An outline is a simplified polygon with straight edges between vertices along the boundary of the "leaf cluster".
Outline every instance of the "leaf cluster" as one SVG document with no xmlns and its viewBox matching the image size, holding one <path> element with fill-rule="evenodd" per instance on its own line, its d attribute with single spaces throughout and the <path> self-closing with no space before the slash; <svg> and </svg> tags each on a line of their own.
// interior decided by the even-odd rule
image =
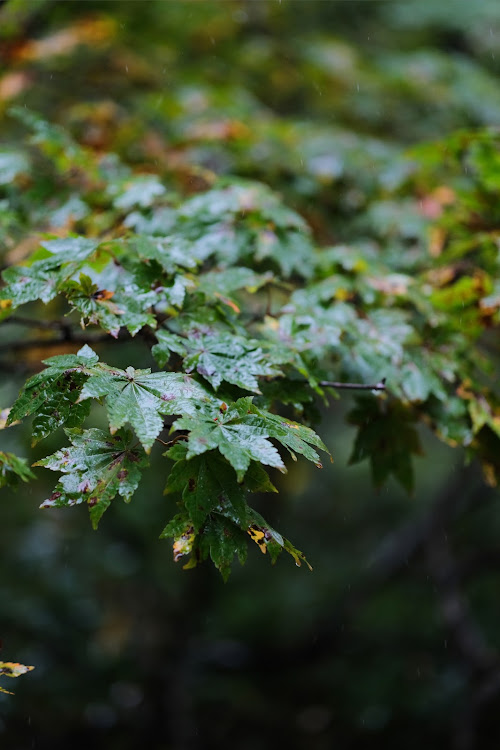
<svg viewBox="0 0 500 750">
<path fill-rule="evenodd" d="M 174 559 L 190 554 L 189 568 L 209 557 L 226 578 L 234 555 L 244 562 L 247 540 L 253 540 L 274 561 L 283 549 L 300 564 L 304 556 L 250 507 L 250 494 L 275 490 L 267 471 L 286 471 L 284 452 L 321 465 L 318 450 L 327 450 L 310 425 L 317 412 L 315 399 L 327 403 L 332 383 L 386 383 L 386 391 L 359 399 L 349 418 L 358 429 L 351 462 L 369 459 L 377 486 L 392 475 L 410 492 L 413 486 L 412 456 L 421 453 L 416 426 L 423 421 L 445 441 L 463 446 L 483 461 L 488 480 L 495 483 L 500 468 L 495 447 L 500 439 L 498 396 L 488 379 L 495 361 L 477 353 L 489 330 L 498 325 L 498 255 L 496 248 L 497 205 L 495 201 L 498 136 L 493 132 L 456 136 L 448 144 L 447 186 L 442 164 L 436 167 L 438 145 L 411 154 L 400 178 L 374 200 L 365 215 L 354 222 L 361 240 L 319 247 L 306 220 L 267 185 L 249 179 L 212 179 L 192 196 L 172 190 L 160 175 L 135 171 L 114 155 L 97 153 L 73 140 L 68 132 L 27 111 L 15 113 L 32 132 L 31 149 L 3 162 L 12 183 L 8 199 L 16 207 L 24 178 L 41 152 L 57 180 L 72 160 L 77 168 L 73 195 L 48 217 L 53 230 L 63 215 L 73 217 L 62 236 L 45 236 L 29 256 L 3 270 L 0 312 L 6 326 L 20 307 L 34 304 L 72 342 L 92 339 L 94 328 L 118 343 L 132 336 L 146 344 L 160 369 L 118 368 L 101 361 L 90 346 L 44 360 L 45 369 L 28 380 L 9 414 L 8 424 L 31 416 L 34 443 L 63 426 L 71 444 L 37 463 L 63 475 L 44 507 L 87 503 L 94 527 L 117 494 L 128 501 L 136 490 L 154 443 L 166 443 L 169 466 L 166 493 L 177 497 L 178 511 L 161 535 L 174 537 Z M 2 453 L 3 475 L 29 479 L 29 470 L 14 457 Z M 85 428 L 92 402 L 106 411 L 108 431 Z M 464 161 L 472 168 L 468 183 L 458 174 Z M 373 242 L 361 239 L 368 229 Z"/>
</svg>

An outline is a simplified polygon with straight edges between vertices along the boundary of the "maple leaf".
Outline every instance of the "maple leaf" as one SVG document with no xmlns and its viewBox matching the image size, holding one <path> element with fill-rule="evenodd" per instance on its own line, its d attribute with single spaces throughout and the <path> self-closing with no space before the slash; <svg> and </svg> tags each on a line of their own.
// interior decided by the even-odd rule
<svg viewBox="0 0 500 750">
<path fill-rule="evenodd" d="M 146 452 L 150 451 L 154 441 L 163 428 L 163 415 L 179 414 L 196 411 L 194 405 L 215 400 L 199 383 L 188 375 L 166 372 L 151 373 L 150 369 L 136 370 L 132 367 L 122 370 L 101 365 L 86 382 L 80 394 L 80 401 L 90 398 L 100 398 L 104 397 L 108 413 L 110 429 L 113 433 L 128 422 L 132 425 Z"/>
<path fill-rule="evenodd" d="M 412 463 L 412 455 L 422 455 L 422 450 L 418 433 L 415 428 L 415 416 L 410 409 L 396 401 L 382 408 L 378 399 L 366 397 L 357 399 L 357 405 L 348 415 L 349 423 L 359 426 L 349 464 L 356 464 L 368 458 L 371 464 L 373 480 L 376 487 L 380 487 L 391 473 L 409 493 L 413 490 L 414 474 Z M 392 435 L 397 435 L 399 439 L 393 440 Z"/>
<path fill-rule="evenodd" d="M 93 283 L 91 278 L 85 274 L 81 273 L 78 281 L 70 280 L 64 285 L 62 290 L 66 295 L 71 306 L 81 313 L 81 324 L 83 328 L 89 323 L 100 325 L 104 331 L 108 332 L 116 338 L 122 324 L 120 317 L 124 311 L 112 299 L 114 293 L 107 290 L 99 290 L 98 285 Z"/>
<path fill-rule="evenodd" d="M 132 251 L 137 258 L 145 262 L 149 265 L 152 261 L 156 262 L 167 274 L 175 274 L 179 268 L 193 269 L 197 267 L 199 260 L 193 255 L 188 242 L 179 243 L 169 238 L 157 238 L 139 234 L 123 242 L 128 252 Z"/>
<path fill-rule="evenodd" d="M 37 261 L 37 253 L 30 265 L 9 267 L 2 272 L 2 277 L 6 283 L 6 287 L 0 291 L 0 300 L 11 300 L 13 309 L 28 302 L 39 299 L 46 304 L 58 294 L 60 284 L 71 277 L 82 263 L 86 261 L 98 247 L 99 242 L 77 237 L 40 242 L 43 249 L 38 255 L 50 256 Z"/>
<path fill-rule="evenodd" d="M 75 354 L 53 356 L 43 361 L 48 367 L 28 380 L 25 384 L 18 398 L 13 405 L 8 416 L 7 425 L 35 413 L 32 428 L 32 440 L 34 444 L 60 426 L 77 427 L 83 422 L 90 410 L 90 404 L 78 402 L 81 390 L 94 365 L 98 362 L 98 357 L 89 346 L 85 345 Z"/>
<path fill-rule="evenodd" d="M 225 404 L 218 408 L 213 405 L 200 405 L 196 413 L 183 416 L 172 425 L 172 430 L 185 430 L 189 431 L 187 459 L 214 449 L 219 450 L 235 470 L 239 481 L 242 480 L 252 460 L 277 468 L 283 473 L 287 470 L 279 453 L 269 438 L 275 438 L 292 452 L 297 451 L 320 467 L 319 456 L 312 446 L 328 451 L 322 441 L 311 429 L 259 409 L 252 404 L 252 397 L 244 397 L 229 406 Z"/>
<path fill-rule="evenodd" d="M 206 455 L 199 455 L 187 460 L 187 446 L 178 444 L 165 453 L 175 462 L 169 474 L 164 494 L 180 493 L 190 518 L 194 529 L 197 533 L 205 522 L 210 513 L 224 505 L 231 506 L 233 519 L 243 522 L 245 518 L 245 508 L 242 488 L 235 480 L 234 473 L 229 465 L 224 459 L 219 457 L 208 460 Z"/>
<path fill-rule="evenodd" d="M 61 287 L 61 291 L 66 295 L 71 306 L 81 314 L 81 327 L 91 324 L 99 325 L 102 329 L 116 338 L 121 327 L 126 327 L 133 336 L 146 325 L 156 328 L 156 319 L 149 311 L 152 305 L 159 300 L 154 292 L 144 292 L 134 285 L 119 286 L 116 292 L 105 289 L 100 289 L 98 284 L 94 283 L 90 277 L 81 272 L 78 282 L 71 279 Z"/>
<path fill-rule="evenodd" d="M 7 286 L 0 291 L 0 299 L 11 301 L 13 309 L 25 303 L 39 299 L 46 304 L 57 295 L 57 277 L 50 268 L 47 269 L 44 263 L 35 263 L 31 267 L 19 266 L 8 267 L 1 275 Z"/>
<path fill-rule="evenodd" d="M 16 487 L 20 481 L 26 482 L 36 477 L 28 466 L 26 460 L 18 457 L 13 454 L 0 451 L 0 488 L 5 486 Z"/>
<path fill-rule="evenodd" d="M 121 430 L 112 436 L 101 430 L 94 428 L 85 431 L 67 429 L 65 431 L 71 442 L 71 447 L 64 448 L 34 464 L 63 474 L 53 493 L 42 504 L 42 508 L 70 506 L 86 502 L 89 507 L 92 524 L 95 529 L 100 519 L 117 493 L 128 502 L 138 486 L 142 469 L 148 464 L 144 450 L 139 446 L 130 447 L 131 431 Z"/>
<path fill-rule="evenodd" d="M 274 278 L 273 274 L 269 272 L 262 274 L 257 273 L 249 268 L 241 266 L 222 270 L 207 272 L 198 277 L 197 289 L 210 298 L 215 298 L 226 299 L 234 303 L 234 298 L 231 296 L 233 292 L 243 289 L 250 293 L 254 293 L 263 286 L 271 282 Z"/>
<path fill-rule="evenodd" d="M 4 676 L 12 678 L 16 678 L 33 670 L 35 667 L 12 662 L 6 662 L 0 661 L 0 676 Z M 0 687 L 0 693 L 8 694 L 12 695 L 12 692 Z"/>
<path fill-rule="evenodd" d="M 275 377 L 281 375 L 280 370 L 271 364 L 267 355 L 259 346 L 258 341 L 229 333 L 211 331 L 205 334 L 197 329 L 188 330 L 185 338 L 163 331 L 157 333 L 158 344 L 154 346 L 152 352 L 160 365 L 165 365 L 172 350 L 184 357 L 184 368 L 187 373 L 195 370 L 217 390 L 223 381 L 236 385 L 244 389 L 260 394 L 257 377 Z"/>
</svg>

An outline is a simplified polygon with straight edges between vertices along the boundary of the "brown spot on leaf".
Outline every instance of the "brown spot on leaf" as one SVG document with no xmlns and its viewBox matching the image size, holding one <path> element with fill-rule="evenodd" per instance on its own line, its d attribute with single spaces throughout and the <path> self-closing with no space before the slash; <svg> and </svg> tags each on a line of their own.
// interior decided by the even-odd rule
<svg viewBox="0 0 500 750">
<path fill-rule="evenodd" d="M 103 289 L 104 290 L 99 290 L 92 295 L 92 298 L 97 301 L 105 301 L 110 299 L 114 296 L 114 292 L 109 290 Z"/>
</svg>

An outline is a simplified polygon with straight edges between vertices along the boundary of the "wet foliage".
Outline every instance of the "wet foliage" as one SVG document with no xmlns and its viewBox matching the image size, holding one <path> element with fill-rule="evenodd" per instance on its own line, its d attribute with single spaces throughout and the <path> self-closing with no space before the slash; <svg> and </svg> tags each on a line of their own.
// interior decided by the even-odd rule
<svg viewBox="0 0 500 750">
<path fill-rule="evenodd" d="M 422 742 L 466 750 L 500 728 L 490 709 L 499 685 L 494 599 L 497 527 L 494 493 L 500 475 L 500 414 L 498 328 L 500 320 L 498 65 L 495 55 L 500 13 L 493 2 L 473 17 L 463 3 L 451 14 L 424 2 L 414 14 L 401 5 L 355 3 L 133 3 L 121 5 L 9 2 L 0 7 L 3 71 L 0 81 L 0 235 L 3 282 L 0 291 L 0 355 L 3 365 L 0 475 L 3 497 L 7 541 L 0 583 L 3 625 L 23 660 L 38 667 L 6 707 L 5 736 L 26 741 L 22 697 L 45 691 L 36 712 L 35 746 L 62 748 L 79 736 L 101 747 L 132 747 L 142 732 L 154 748 L 269 747 L 284 736 L 291 747 L 420 746 Z M 275 562 L 284 550 L 299 567 L 263 568 L 251 549 Z M 96 536 L 73 506 L 87 505 Z M 223 576 L 225 586 L 209 571 L 208 559 Z M 55 489 L 45 468 L 60 473 Z"/>
</svg>

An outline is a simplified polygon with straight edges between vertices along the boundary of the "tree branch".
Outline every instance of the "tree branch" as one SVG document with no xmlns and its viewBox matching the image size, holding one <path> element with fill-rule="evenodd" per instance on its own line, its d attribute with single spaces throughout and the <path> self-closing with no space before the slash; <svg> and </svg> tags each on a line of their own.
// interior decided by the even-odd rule
<svg viewBox="0 0 500 750">
<path fill-rule="evenodd" d="M 41 330 L 51 330 L 64 331 L 71 329 L 72 323 L 67 320 L 54 320 L 34 319 L 21 316 L 13 315 L 4 320 L 4 325 L 11 324 L 24 325 L 22 326 L 37 328 Z"/>
<path fill-rule="evenodd" d="M 385 379 L 383 379 L 376 384 L 362 384 L 345 382 L 329 381 L 320 381 L 319 385 L 323 387 L 331 387 L 337 389 L 371 391 L 385 391 L 386 389 Z"/>
<path fill-rule="evenodd" d="M 77 334 L 71 328 L 58 337 L 44 338 L 36 338 L 25 340 L 18 340 L 0 344 L 0 354 L 4 353 L 7 354 L 32 348 L 47 347 L 66 343 L 85 344 L 95 344 L 105 342 L 122 341 L 128 338 L 128 334 L 120 332 L 116 339 L 109 334 L 95 333 Z"/>
</svg>

